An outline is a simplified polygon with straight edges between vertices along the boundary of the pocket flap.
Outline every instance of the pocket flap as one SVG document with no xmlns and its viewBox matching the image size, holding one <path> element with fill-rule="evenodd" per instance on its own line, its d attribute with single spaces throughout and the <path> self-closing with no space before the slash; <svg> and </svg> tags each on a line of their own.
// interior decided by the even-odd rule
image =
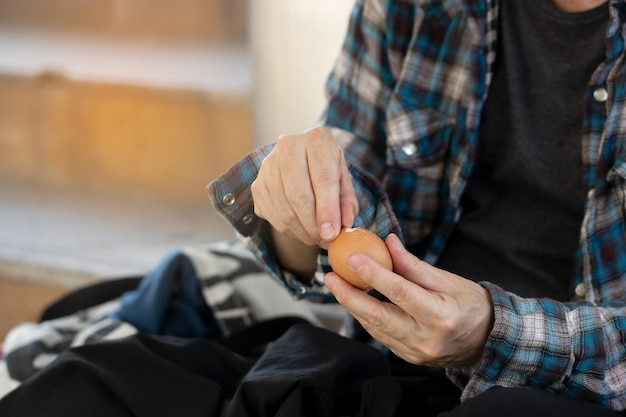
<svg viewBox="0 0 626 417">
<path fill-rule="evenodd" d="M 447 151 L 455 122 L 452 118 L 430 107 L 410 107 L 396 100 L 388 107 L 387 116 L 387 131 L 389 147 L 387 154 L 387 163 L 391 166 L 398 166 L 404 168 L 413 168 L 417 166 L 427 166 L 436 163 Z"/>
</svg>

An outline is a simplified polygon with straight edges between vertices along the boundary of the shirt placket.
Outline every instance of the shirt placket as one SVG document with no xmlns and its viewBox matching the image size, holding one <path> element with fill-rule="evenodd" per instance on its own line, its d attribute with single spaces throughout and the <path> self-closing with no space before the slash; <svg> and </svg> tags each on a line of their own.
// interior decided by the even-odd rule
<svg viewBox="0 0 626 417">
<path fill-rule="evenodd" d="M 608 221 L 600 216 L 606 216 L 606 210 L 600 209 L 606 199 L 608 185 L 606 177 L 611 164 L 615 157 L 615 126 L 607 122 L 608 116 L 615 101 L 615 94 L 618 89 L 613 74 L 617 72 L 617 67 L 623 67 L 623 26 L 617 17 L 624 14 L 624 5 L 619 2 L 613 2 L 612 19 L 607 32 L 607 59 L 595 72 L 585 93 L 582 148 L 585 171 L 583 181 L 587 191 L 584 216 L 581 231 L 579 257 L 580 267 L 573 286 L 573 295 L 575 299 L 584 299 L 594 302 L 601 302 L 604 297 L 601 292 L 602 270 L 606 269 L 601 254 L 605 244 L 599 225 Z"/>
</svg>

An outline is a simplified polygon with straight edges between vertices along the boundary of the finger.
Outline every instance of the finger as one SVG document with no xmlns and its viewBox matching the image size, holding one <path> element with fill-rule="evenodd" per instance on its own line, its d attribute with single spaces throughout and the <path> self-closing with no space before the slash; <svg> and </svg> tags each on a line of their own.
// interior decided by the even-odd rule
<svg viewBox="0 0 626 417">
<path fill-rule="evenodd" d="M 352 315 L 369 323 L 374 327 L 380 329 L 384 329 L 391 328 L 393 322 L 402 316 L 404 320 L 408 318 L 399 308 L 387 302 L 382 302 L 363 290 L 358 289 L 343 279 L 335 272 L 326 274 L 324 281 L 325 285 L 331 290 L 337 301 L 350 311 Z"/>
<path fill-rule="evenodd" d="M 276 198 L 276 204 L 281 211 L 285 223 L 291 231 L 300 235 L 304 235 L 303 239 L 316 243 L 321 240 L 319 235 L 315 217 L 315 200 L 313 192 L 308 182 L 297 185 L 297 182 L 289 181 L 284 185 L 285 187 L 282 196 Z"/>
<path fill-rule="evenodd" d="M 316 201 L 311 182 L 311 177 L 305 149 L 300 140 L 283 141 L 277 155 L 280 168 L 280 181 L 283 187 L 283 196 L 279 203 L 290 209 L 283 212 L 291 217 L 285 218 L 289 226 L 293 224 L 298 233 L 305 232 L 309 241 L 316 242 L 320 241 L 315 212 Z"/>
<path fill-rule="evenodd" d="M 326 241 L 332 241 L 338 234 L 341 227 L 341 202 L 340 197 L 343 172 L 343 152 L 333 139 L 324 130 L 320 129 L 311 132 L 312 134 L 307 138 L 308 144 L 307 160 L 311 177 L 311 184 L 315 197 L 316 219 L 320 237 Z"/>
<path fill-rule="evenodd" d="M 390 234 L 385 241 L 393 262 L 394 270 L 401 276 L 427 290 L 432 291 L 439 291 L 445 288 L 448 281 L 446 274 L 441 274 L 442 271 L 425 262 L 406 250 L 401 241 L 395 234 Z"/>
<path fill-rule="evenodd" d="M 376 340 L 385 346 L 397 356 L 410 363 L 419 364 L 423 363 L 426 359 L 419 347 L 419 342 L 415 339 L 411 339 L 408 335 L 414 336 L 414 333 L 407 333 L 406 329 L 413 324 L 410 322 L 403 324 L 404 328 L 394 331 L 389 331 L 374 326 L 367 319 L 356 316 L 354 317 L 368 333 Z"/>
<path fill-rule="evenodd" d="M 258 181 L 253 184 L 254 196 L 254 204 L 255 214 L 261 218 L 265 219 L 271 226 L 279 232 L 300 241 L 309 246 L 317 244 L 305 231 L 284 195 L 282 185 L 278 186 L 274 186 L 271 194 L 265 183 Z"/>
<path fill-rule="evenodd" d="M 351 176 L 345 158 L 343 161 L 343 172 L 340 181 L 340 196 L 341 216 L 342 226 L 347 228 L 352 227 L 359 211 L 359 206 L 354 189 Z"/>
<path fill-rule="evenodd" d="M 373 323 L 371 327 L 382 328 L 388 322 L 387 315 L 382 306 L 383 303 L 370 295 L 366 292 L 356 288 L 346 281 L 341 278 L 338 274 L 331 272 L 324 277 L 324 282 L 333 294 L 336 300 L 342 305 L 356 318 L 366 323 Z M 374 311 L 378 312 L 376 314 L 372 313 Z"/>
<path fill-rule="evenodd" d="M 355 288 L 343 280 L 336 273 L 330 273 L 325 276 L 325 283 L 329 288 L 338 302 L 344 306 L 371 336 L 391 349 L 398 351 L 403 351 L 405 356 L 411 352 L 406 346 L 415 346 L 414 340 L 420 334 L 416 330 L 420 329 L 420 324 L 398 307 L 390 303 L 381 301 L 362 291 Z M 408 333 L 407 329 L 414 330 Z"/>
<path fill-rule="evenodd" d="M 310 186 L 310 182 L 304 147 L 301 139 L 294 136 L 281 136 L 277 141 L 273 151 L 267 159 L 271 158 L 271 179 L 267 182 L 275 213 L 265 215 L 278 219 L 285 229 L 284 233 L 291 232 L 300 240 L 307 244 L 316 244 L 320 239 L 317 232 L 314 209 L 315 205 L 313 192 Z"/>
<path fill-rule="evenodd" d="M 388 298 L 390 302 L 396 305 L 413 317 L 420 318 L 423 316 L 429 317 L 437 304 L 436 296 L 425 289 L 407 279 L 396 269 L 395 264 L 399 254 L 392 254 L 395 273 L 389 271 L 371 258 L 365 255 L 356 253 L 348 258 L 348 266 L 357 273 L 360 278 Z M 405 257 L 413 256 L 402 247 L 402 252 L 401 256 Z M 408 262 L 404 258 L 403 262 Z"/>
<path fill-rule="evenodd" d="M 271 212 L 267 217 L 271 225 L 280 233 L 300 241 L 306 245 L 311 246 L 317 245 L 317 243 L 307 232 L 295 213 L 286 201 L 282 202 L 280 198 L 275 197 L 273 201 L 275 205 Z"/>
</svg>

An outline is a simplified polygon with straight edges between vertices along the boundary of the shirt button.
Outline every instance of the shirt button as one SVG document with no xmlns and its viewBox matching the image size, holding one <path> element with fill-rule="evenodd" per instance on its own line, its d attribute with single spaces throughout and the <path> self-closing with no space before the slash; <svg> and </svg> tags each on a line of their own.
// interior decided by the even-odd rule
<svg viewBox="0 0 626 417">
<path fill-rule="evenodd" d="M 402 151 L 406 156 L 410 156 L 414 155 L 417 151 L 417 146 L 413 143 L 409 143 L 402 146 Z"/>
<path fill-rule="evenodd" d="M 230 206 L 234 204 L 236 200 L 235 196 L 231 193 L 224 195 L 222 201 L 226 206 Z"/>
<path fill-rule="evenodd" d="M 584 297 L 586 294 L 586 289 L 583 283 L 580 283 L 576 285 L 575 290 L 575 294 L 580 297 Z"/>
<path fill-rule="evenodd" d="M 252 214 L 248 214 L 244 216 L 242 220 L 245 225 L 249 224 L 253 221 L 254 217 L 254 215 Z"/>
<path fill-rule="evenodd" d="M 602 87 L 601 87 L 594 90 L 593 95 L 594 99 L 599 102 L 606 102 L 608 98 L 608 92 L 606 88 Z"/>
</svg>

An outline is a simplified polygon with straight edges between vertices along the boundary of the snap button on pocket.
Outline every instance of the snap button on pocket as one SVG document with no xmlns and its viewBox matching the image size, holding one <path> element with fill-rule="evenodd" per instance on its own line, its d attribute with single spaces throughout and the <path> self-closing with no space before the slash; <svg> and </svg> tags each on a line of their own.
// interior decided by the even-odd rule
<svg viewBox="0 0 626 417">
<path fill-rule="evenodd" d="M 409 143 L 402 146 L 402 152 L 407 156 L 414 156 L 417 151 L 417 146 L 413 143 Z"/>
<path fill-rule="evenodd" d="M 235 196 L 231 193 L 224 195 L 223 199 L 222 197 L 222 201 L 226 206 L 230 206 L 234 204 L 236 200 Z"/>
</svg>

